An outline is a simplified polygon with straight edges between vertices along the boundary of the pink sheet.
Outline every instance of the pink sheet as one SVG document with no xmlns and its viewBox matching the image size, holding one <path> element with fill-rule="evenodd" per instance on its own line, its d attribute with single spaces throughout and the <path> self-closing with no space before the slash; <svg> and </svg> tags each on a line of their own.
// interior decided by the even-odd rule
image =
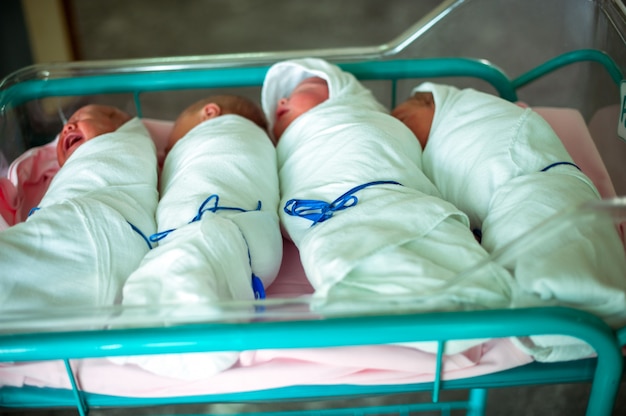
<svg viewBox="0 0 626 416">
<path fill-rule="evenodd" d="M 602 198 L 611 198 L 616 196 L 616 192 L 612 182 L 589 130 L 579 110 L 564 108 L 534 107 L 533 109 L 549 122 L 563 143 L 566 149 L 581 170 L 591 179 L 598 190 Z"/>
<path fill-rule="evenodd" d="M 80 389 L 88 392 L 127 397 L 169 397 L 253 391 L 299 385 L 329 385 L 336 384 L 369 385 L 404 384 L 432 381 L 436 363 L 434 355 L 398 346 L 368 346 L 364 347 L 347 347 L 312 350 L 272 350 L 244 352 L 237 365 L 209 379 L 182 381 L 152 375 L 134 366 L 118 366 L 104 359 L 74 360 L 72 366 Z M 530 363 L 531 359 L 519 351 L 507 340 L 495 340 L 471 349 L 462 354 L 445 357 L 443 365 L 444 380 L 455 379 L 482 375 Z M 61 361 L 0 365 L 0 384 L 20 387 L 24 385 L 71 389 L 64 365 Z"/>
<path fill-rule="evenodd" d="M 56 157 L 56 140 L 49 144 L 28 150 L 10 165 L 6 178 L 0 178 L 0 214 L 1 218 L 0 225 L 0 230 L 25 220 L 32 208 L 36 207 L 46 191 L 51 180 L 59 169 Z"/>
</svg>

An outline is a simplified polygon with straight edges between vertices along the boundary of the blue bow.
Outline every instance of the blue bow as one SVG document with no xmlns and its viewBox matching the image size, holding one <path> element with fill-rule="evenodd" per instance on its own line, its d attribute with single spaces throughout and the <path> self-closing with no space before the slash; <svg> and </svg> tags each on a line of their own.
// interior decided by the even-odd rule
<svg viewBox="0 0 626 416">
<path fill-rule="evenodd" d="M 189 223 L 190 224 L 200 220 L 205 212 L 209 211 L 214 213 L 219 210 L 229 210 L 241 212 L 247 212 L 249 211 L 242 208 L 234 207 L 219 206 L 219 196 L 216 194 L 212 194 L 201 204 L 196 215 Z M 154 233 L 149 237 L 149 241 L 154 242 L 159 241 L 164 238 L 172 232 L 176 230 L 174 229 L 176 228 Z M 255 210 L 257 211 L 261 210 L 262 204 L 259 200 L 257 206 Z M 208 206 L 210 202 L 214 202 L 212 206 Z"/>
<path fill-rule="evenodd" d="M 377 185 L 387 184 L 402 185 L 394 181 L 373 181 L 354 187 L 330 203 L 321 200 L 291 199 L 285 204 L 284 211 L 289 215 L 304 218 L 312 221 L 311 227 L 319 223 L 323 222 L 332 217 L 334 212 L 343 210 L 355 206 L 358 202 L 358 198 L 353 194 L 367 187 Z"/>
</svg>

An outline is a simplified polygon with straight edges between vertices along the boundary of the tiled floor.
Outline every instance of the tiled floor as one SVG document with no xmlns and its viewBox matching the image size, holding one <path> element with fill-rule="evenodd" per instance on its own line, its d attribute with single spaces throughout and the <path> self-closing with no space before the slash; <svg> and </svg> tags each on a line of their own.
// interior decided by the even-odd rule
<svg viewBox="0 0 626 416">
<path fill-rule="evenodd" d="M 69 2 L 74 12 L 80 57 L 87 60 L 145 58 L 169 56 L 328 48 L 380 44 L 396 37 L 439 2 L 435 0 L 341 0 L 264 0 L 188 0 L 181 2 L 162 0 L 75 0 Z M 490 59 L 512 75 L 516 75 L 565 50 L 589 46 L 595 40 L 591 2 L 584 0 L 546 2 L 542 0 L 531 0 L 523 2 L 475 0 L 470 5 L 458 8 L 438 29 L 428 33 L 418 40 L 410 51 L 413 56 L 468 56 Z M 493 390 L 489 396 L 487 415 L 583 415 L 589 386 L 569 385 Z M 521 98 L 535 105 L 577 106 L 588 112 L 585 116 L 590 119 L 594 112 L 579 101 L 585 86 L 568 87 L 567 83 L 589 75 L 586 69 L 569 70 L 545 83 L 528 88 Z M 626 154 L 623 143 L 614 150 L 612 141 L 609 148 L 600 151 L 613 154 L 610 169 L 620 193 L 626 193 L 626 181 L 622 164 Z M 207 410 L 228 413 L 254 409 L 253 405 L 206 406 L 196 405 L 177 410 L 169 406 L 159 409 L 158 413 L 195 413 Z M 93 410 L 91 415 L 136 415 L 157 412 L 157 409 L 134 409 L 122 411 Z M 151 108 L 155 115 L 164 117 L 178 110 L 170 100 L 162 107 L 156 104 Z M 17 412 L 13 414 L 68 416 L 76 411 L 44 411 L 32 412 Z M 626 389 L 622 386 L 615 414 L 626 414 Z M 617 98 L 598 94 L 599 107 L 616 103 Z"/>
</svg>

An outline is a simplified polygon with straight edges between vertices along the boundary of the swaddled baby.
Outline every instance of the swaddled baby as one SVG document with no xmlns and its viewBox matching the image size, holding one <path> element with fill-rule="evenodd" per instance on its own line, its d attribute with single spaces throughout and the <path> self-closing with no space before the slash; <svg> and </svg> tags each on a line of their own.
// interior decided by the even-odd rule
<svg viewBox="0 0 626 416">
<path fill-rule="evenodd" d="M 160 180 L 161 197 L 156 213 L 158 232 L 150 238 L 157 244 L 145 257 L 140 266 L 128 279 L 123 292 L 123 305 L 199 305 L 194 310 L 220 317 L 220 302 L 249 301 L 263 296 L 264 288 L 270 285 L 276 276 L 282 259 L 282 240 L 276 212 L 279 196 L 275 149 L 266 132 L 265 116 L 257 105 L 242 97 L 234 96 L 212 96 L 192 104 L 177 119 L 169 139 Z M 159 374 L 188 379 L 204 378 L 232 366 L 238 360 L 238 352 L 227 352 L 116 358 L 117 363 L 133 363 Z M 168 314 L 162 318 L 166 320 L 186 319 Z M 178 310 L 182 314 L 189 312 L 183 308 Z"/>
<path fill-rule="evenodd" d="M 588 202 L 598 201 L 599 194 L 592 182 L 575 164 L 558 137 L 547 122 L 531 109 L 522 107 L 495 96 L 474 90 L 426 82 L 414 88 L 412 97 L 395 108 L 391 113 L 412 129 L 423 148 L 422 164 L 424 172 L 438 188 L 444 197 L 468 214 L 473 228 L 481 230 L 483 246 L 490 252 L 502 254 L 510 251 L 505 264 L 513 272 L 522 296 L 514 301 L 514 306 L 521 307 L 556 303 L 579 308 L 597 314 L 616 327 L 626 325 L 626 259 L 620 238 L 610 218 L 594 218 L 591 222 L 567 212 Z M 557 227 L 558 216 L 564 217 L 562 229 L 548 236 L 538 231 L 550 229 L 540 226 L 547 221 L 552 221 L 552 226 Z M 526 235 L 534 235 L 532 241 L 527 239 L 523 251 L 510 245 Z M 558 349 L 548 350 L 545 359 L 559 359 Z"/>
<path fill-rule="evenodd" d="M 506 270 L 486 263 L 483 273 L 459 279 L 459 274 L 486 260 L 487 252 L 479 245 L 469 228 L 467 217 L 451 204 L 441 199 L 438 191 L 421 170 L 421 149 L 413 134 L 400 122 L 389 115 L 368 90 L 359 83 L 354 76 L 323 60 L 310 58 L 277 63 L 269 69 L 263 85 L 262 104 L 276 141 L 281 194 L 279 215 L 285 231 L 298 247 L 305 272 L 315 290 L 314 298 L 325 307 L 340 308 L 381 307 L 405 300 L 412 308 L 437 309 L 456 309 L 507 306 L 510 299 L 510 277 Z"/>
<path fill-rule="evenodd" d="M 149 248 L 143 236 L 156 232 L 154 215 L 158 197 L 156 151 L 154 144 L 141 121 L 113 107 L 98 105 L 88 105 L 76 111 L 64 126 L 57 143 L 57 158 L 61 168 L 53 179 L 42 200 L 26 221 L 0 232 L 0 309 L 4 311 L 17 309 L 44 310 L 56 306 L 82 306 L 93 307 L 111 305 L 120 300 L 122 287 L 129 274 L 136 268 Z"/>
</svg>

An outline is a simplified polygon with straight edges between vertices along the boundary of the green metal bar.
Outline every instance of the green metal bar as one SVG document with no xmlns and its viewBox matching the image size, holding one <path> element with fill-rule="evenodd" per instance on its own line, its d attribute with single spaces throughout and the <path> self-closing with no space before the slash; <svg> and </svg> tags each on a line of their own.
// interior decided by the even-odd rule
<svg viewBox="0 0 626 416">
<path fill-rule="evenodd" d="M 469 407 L 468 412 L 466 416 L 485 416 L 486 405 L 488 390 L 480 388 L 473 388 L 475 389 L 470 389 L 468 403 L 469 401 Z"/>
<path fill-rule="evenodd" d="M 76 406 L 80 416 L 87 416 L 87 408 L 81 393 L 78 388 L 70 363 L 68 359 L 63 360 L 66 370 L 72 389 L 73 394 L 76 402 Z"/>
<path fill-rule="evenodd" d="M 115 73 L 103 75 L 83 76 L 68 78 L 31 80 L 16 84 L 0 91 L 0 108 L 15 106 L 31 100 L 45 97 L 121 93 L 133 93 L 182 89 L 261 86 L 268 66 L 187 70 L 168 69 L 165 65 L 161 71 L 122 73 Z M 344 69 L 353 73 L 360 79 L 387 79 L 442 77 L 473 77 L 481 79 L 491 84 L 503 98 L 512 101 L 518 100 L 516 90 L 552 71 L 573 63 L 585 61 L 594 61 L 602 64 L 615 82 L 619 83 L 623 78 L 623 74 L 612 59 L 604 52 L 590 49 L 567 52 L 512 80 L 499 68 L 486 61 L 464 58 L 434 58 L 378 61 L 338 64 Z"/>
<path fill-rule="evenodd" d="M 441 381 L 444 355 L 445 345 L 445 341 L 438 341 L 438 345 L 436 357 L 436 363 L 435 376 L 433 385 L 432 396 L 432 402 L 436 403 L 440 401 Z"/>
<path fill-rule="evenodd" d="M 15 106 L 34 99 L 55 96 L 73 96 L 120 93 L 136 93 L 154 91 L 162 91 L 182 89 L 257 86 L 262 84 L 267 67 L 195 70 L 180 72 L 167 70 L 155 72 L 133 73 L 117 73 L 105 75 L 87 76 L 68 78 L 33 80 L 14 85 L 0 92 L 0 108 L 7 106 Z"/>
<path fill-rule="evenodd" d="M 379 80 L 443 77 L 469 77 L 481 79 L 492 85 L 498 92 L 501 97 L 511 101 L 517 101 L 516 91 L 507 75 L 500 69 L 487 61 L 467 58 L 430 58 L 428 59 L 416 59 L 362 62 L 357 63 L 339 64 L 343 69 L 354 74 L 358 79 L 381 79 Z"/>
<path fill-rule="evenodd" d="M 584 340 L 594 348 L 598 356 L 588 409 L 588 415 L 610 414 L 619 385 L 623 363 L 621 351 L 614 333 L 602 320 L 590 314 L 568 308 L 552 307 L 523 309 L 397 315 L 356 317 L 303 321 L 290 321 L 212 324 L 157 328 L 7 335 L 0 337 L 0 360 L 5 361 L 25 361 L 59 359 L 67 357 L 78 358 L 161 353 L 259 349 L 274 348 L 311 348 L 344 345 L 356 345 L 490 337 L 499 338 L 514 336 L 553 334 L 569 335 Z"/>
<path fill-rule="evenodd" d="M 246 87 L 262 85 L 268 66 L 228 68 L 180 71 L 168 70 L 150 72 L 116 73 L 103 75 L 83 76 L 68 78 L 32 80 L 13 85 L 0 92 L 0 109 L 9 106 L 16 106 L 34 99 L 56 96 L 71 96 L 122 93 L 130 93 L 137 94 L 142 92 L 202 88 Z M 383 80 L 406 78 L 416 78 L 458 76 L 477 77 L 493 85 L 503 98 L 516 101 L 517 96 L 507 76 L 499 69 L 488 62 L 463 58 L 434 58 L 430 59 L 375 61 L 343 64 L 338 65 L 363 80 Z"/>
<path fill-rule="evenodd" d="M 134 102 L 136 110 L 136 113 L 137 117 L 142 118 L 143 116 L 143 111 L 140 98 L 140 92 L 135 92 L 134 95 Z"/>
<path fill-rule="evenodd" d="M 513 80 L 512 84 L 515 90 L 516 90 L 532 82 L 548 73 L 552 72 L 562 67 L 575 63 L 590 61 L 600 63 L 606 70 L 616 84 L 619 85 L 624 77 L 622 72 L 609 55 L 601 51 L 593 49 L 582 49 L 568 52 L 558 56 L 538 66 Z"/>
<path fill-rule="evenodd" d="M 471 311 L 460 313 L 449 312 L 404 314 L 376 316 L 336 318 L 312 320 L 228 323 L 215 323 L 168 327 L 19 334 L 0 335 L 0 361 L 24 361 L 97 357 L 140 354 L 149 351 L 153 353 L 186 352 L 282 348 L 325 347 L 347 345 L 362 345 L 386 343 L 479 338 L 499 338 L 513 336 L 552 334 L 570 335 L 587 341 L 599 352 L 614 350 L 617 342 L 613 331 L 601 320 L 593 315 L 569 308 L 551 307 L 541 308 Z"/>
</svg>

